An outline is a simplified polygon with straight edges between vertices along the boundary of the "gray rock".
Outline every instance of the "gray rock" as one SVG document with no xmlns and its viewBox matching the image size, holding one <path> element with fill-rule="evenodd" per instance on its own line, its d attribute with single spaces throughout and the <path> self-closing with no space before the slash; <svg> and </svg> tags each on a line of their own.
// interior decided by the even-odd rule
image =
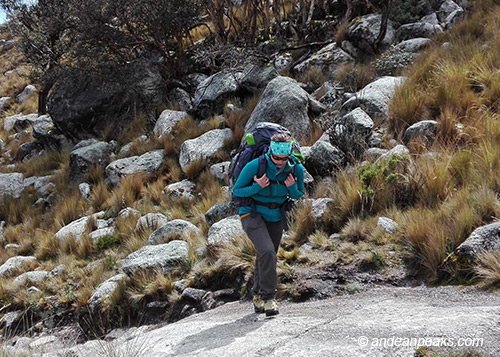
<svg viewBox="0 0 500 357">
<path fill-rule="evenodd" d="M 187 238 L 192 234 L 198 235 L 201 234 L 201 230 L 193 224 L 187 221 L 179 219 L 174 220 L 170 221 L 156 230 L 149 236 L 148 240 L 148 244 L 152 245 L 156 245 L 162 243 L 167 239 L 178 238 L 176 239 Z"/>
<path fill-rule="evenodd" d="M 189 115 L 183 111 L 177 111 L 166 109 L 160 115 L 156 123 L 153 131 L 155 135 L 161 137 L 164 135 L 170 134 L 174 126 L 183 119 Z"/>
<path fill-rule="evenodd" d="M 118 217 L 124 219 L 132 215 L 140 219 L 141 215 L 140 211 L 130 207 L 128 207 L 123 209 L 118 213 Z M 137 230 L 137 225 L 136 228 Z"/>
<path fill-rule="evenodd" d="M 220 244 L 223 245 L 228 243 L 233 240 L 238 236 L 245 235 L 245 233 L 242 227 L 240 219 L 238 215 L 232 216 L 221 220 L 211 226 L 208 232 L 208 236 L 207 240 L 209 245 L 216 245 Z"/>
<path fill-rule="evenodd" d="M 373 147 L 375 148 L 370 148 L 365 151 L 364 154 L 364 158 L 367 160 L 371 161 L 375 161 L 380 157 L 389 151 L 386 149 L 379 148 Z"/>
<path fill-rule="evenodd" d="M 331 143 L 323 141 L 317 141 L 311 148 L 310 159 L 328 171 L 336 170 L 344 165 L 345 158 L 344 153 L 336 147 L 331 144 Z"/>
<path fill-rule="evenodd" d="M 39 117 L 33 124 L 33 137 L 40 141 L 44 147 L 59 152 L 68 149 L 72 148 L 74 143 L 67 137 L 60 132 L 54 125 L 53 121 L 48 115 L 44 115 Z"/>
<path fill-rule="evenodd" d="M 246 66 L 244 70 L 240 81 L 240 85 L 247 90 L 254 92 L 265 87 L 268 83 L 279 75 L 278 71 L 272 66 L 266 67 L 251 64 Z"/>
<path fill-rule="evenodd" d="M 8 331 L 10 329 L 22 319 L 25 315 L 25 311 L 11 311 L 13 312 L 8 312 L 4 315 L 2 317 L 0 320 L 0 327 L 1 327 Z"/>
<path fill-rule="evenodd" d="M 382 229 L 388 233 L 392 234 L 395 233 L 395 232 L 399 226 L 396 222 L 389 218 L 385 217 L 380 217 L 378 218 L 377 227 L 381 227 Z"/>
<path fill-rule="evenodd" d="M 66 271 L 66 267 L 62 264 L 60 264 L 49 272 L 47 276 L 49 278 L 53 277 L 60 276 Z"/>
<path fill-rule="evenodd" d="M 245 132 L 251 132 L 254 127 L 259 123 L 265 121 L 279 124 L 287 128 L 297 140 L 300 140 L 309 137 L 311 132 L 311 123 L 308 114 L 309 109 L 317 108 L 318 113 L 324 110 L 324 106 L 313 98 L 304 90 L 299 85 L 296 81 L 290 78 L 279 76 L 274 79 L 266 86 L 261 99 L 252 113 L 245 127 Z"/>
<path fill-rule="evenodd" d="M 343 120 L 346 125 L 351 125 L 356 131 L 360 133 L 364 136 L 368 136 L 371 132 L 374 126 L 374 123 L 370 116 L 360 108 L 357 108 L 347 114 L 343 118 Z"/>
<path fill-rule="evenodd" d="M 20 146 L 19 147 L 15 157 L 15 160 L 20 161 L 27 161 L 39 156 L 40 156 L 44 153 L 43 149 L 43 145 L 39 142 L 38 141 L 34 141 L 32 142 L 28 142 L 24 143 Z"/>
<path fill-rule="evenodd" d="M 388 117 L 388 107 L 396 88 L 404 83 L 406 77 L 393 77 L 387 76 L 380 78 L 364 87 L 361 91 L 357 92 L 354 96 L 345 102 L 343 106 L 346 111 L 351 110 L 359 106 L 362 109 L 374 120 L 378 118 L 386 121 Z"/>
<path fill-rule="evenodd" d="M 229 172 L 229 168 L 231 163 L 232 162 L 228 161 L 224 162 L 215 164 L 210 167 L 210 173 L 216 177 L 219 181 L 226 183 L 229 181 L 228 176 Z"/>
<path fill-rule="evenodd" d="M 356 44 L 358 48 L 368 53 L 372 53 L 374 49 L 374 46 L 380 32 L 381 20 L 381 14 L 370 14 L 368 15 L 362 16 L 353 21 L 346 31 L 346 39 L 351 42 Z M 391 44 L 394 42 L 395 32 L 391 21 L 389 19 L 387 26 L 386 34 L 381 45 L 386 46 Z"/>
<path fill-rule="evenodd" d="M 163 161 L 164 154 L 164 150 L 151 151 L 140 156 L 134 156 L 113 161 L 105 169 L 107 180 L 111 185 L 115 186 L 119 185 L 121 178 L 127 176 L 139 173 L 146 173 L 150 174 L 156 171 L 160 168 Z"/>
<path fill-rule="evenodd" d="M 111 145 L 105 142 L 98 141 L 94 139 L 91 139 L 82 141 L 75 145 L 70 154 L 70 166 L 69 177 L 72 182 L 80 182 L 85 179 L 92 166 L 100 166 L 104 168 L 109 162 L 110 158 L 110 153 L 112 149 Z"/>
<path fill-rule="evenodd" d="M 400 156 L 407 155 L 410 153 L 408 148 L 406 146 L 402 145 L 398 145 L 393 148 L 380 156 L 377 160 L 387 161 L 391 159 L 392 155 L 398 155 Z"/>
<path fill-rule="evenodd" d="M 9 116 L 4 118 L 4 131 L 9 131 L 15 128 L 17 122 L 21 122 L 20 123 L 18 126 L 19 130 L 20 131 L 25 128 L 32 124 L 37 120 L 38 116 L 37 114 L 29 114 L 25 115 L 21 114 L 15 114 L 17 115 Z M 22 121 L 24 123 L 26 124 L 21 124 Z"/>
<path fill-rule="evenodd" d="M 168 185 L 165 189 L 165 193 L 172 196 L 189 200 L 192 200 L 196 198 L 196 194 L 195 190 L 197 184 L 187 179 L 182 180 L 182 181 Z"/>
<path fill-rule="evenodd" d="M 21 93 L 16 96 L 16 99 L 18 103 L 22 103 L 24 102 L 31 96 L 37 92 L 37 90 L 35 86 L 30 84 L 25 87 Z"/>
<path fill-rule="evenodd" d="M 33 256 L 15 256 L 17 257 L 12 257 L 7 260 L 4 264 L 0 266 L 0 277 L 8 277 L 15 273 L 16 273 L 24 269 L 28 266 L 36 262 L 36 258 Z"/>
<path fill-rule="evenodd" d="M 12 102 L 12 98 L 10 97 L 1 97 L 0 100 L 0 112 L 3 112 Z"/>
<path fill-rule="evenodd" d="M 114 227 L 106 227 L 104 228 L 98 229 L 90 233 L 89 236 L 92 240 L 97 241 L 101 238 L 108 236 L 112 236 L 115 234 L 116 230 Z"/>
<path fill-rule="evenodd" d="M 403 41 L 396 45 L 396 49 L 397 48 L 405 52 L 416 53 L 429 46 L 432 41 L 428 38 L 421 37 L 419 38 L 415 38 Z"/>
<path fill-rule="evenodd" d="M 145 230 L 156 230 L 165 225 L 168 221 L 168 217 L 161 213 L 149 213 L 139 218 L 136 225 L 135 229 L 136 231 Z"/>
<path fill-rule="evenodd" d="M 166 244 L 156 245 L 148 245 L 132 253 L 124 259 L 122 269 L 127 275 L 129 275 L 138 270 L 161 269 L 162 273 L 167 273 L 178 265 L 182 261 L 188 259 L 189 246 L 187 242 L 179 240 L 175 240 Z"/>
<path fill-rule="evenodd" d="M 280 54 L 273 60 L 273 65 L 278 72 L 280 73 L 284 72 L 289 69 L 289 68 L 292 64 L 294 61 L 291 53 L 287 52 Z"/>
<path fill-rule="evenodd" d="M 410 140 L 420 138 L 426 143 L 431 141 L 435 136 L 438 124 L 438 122 L 433 120 L 425 120 L 416 123 L 407 128 L 404 134 L 403 138 L 403 142 L 406 146 Z"/>
<path fill-rule="evenodd" d="M 439 9 L 438 14 L 439 18 L 444 22 L 447 17 L 451 14 L 459 10 L 463 11 L 463 8 L 461 7 L 455 2 L 451 0 L 447 0 L 443 1 Z"/>
<path fill-rule="evenodd" d="M 37 284 L 43 281 L 47 278 L 49 273 L 45 271 L 29 271 L 31 272 L 26 272 L 18 276 L 14 279 L 13 284 L 17 286 L 28 284 Z"/>
<path fill-rule="evenodd" d="M 189 287 L 185 289 L 184 289 L 181 296 L 185 299 L 189 301 L 197 304 L 201 303 L 201 302 L 203 298 L 207 293 L 207 291 L 200 289 L 198 289 Z"/>
<path fill-rule="evenodd" d="M 429 23 L 433 25 L 439 25 L 440 23 L 440 22 L 436 13 L 434 12 L 421 18 L 419 22 L 425 22 Z"/>
<path fill-rule="evenodd" d="M 311 202 L 312 208 L 312 214 L 316 221 L 316 224 L 320 226 L 324 223 L 324 215 L 326 211 L 330 208 L 332 208 L 330 206 L 334 201 L 333 199 L 329 198 L 321 198 L 317 199 L 307 199 L 307 201 Z"/>
<path fill-rule="evenodd" d="M 193 102 L 193 107 L 192 111 L 195 116 L 199 116 L 206 119 L 212 115 L 222 113 L 224 104 L 227 99 L 237 94 L 241 90 L 239 82 L 242 76 L 242 72 L 219 72 L 207 78 L 199 84 L 195 92 Z"/>
<path fill-rule="evenodd" d="M 24 175 L 21 173 L 13 173 L 1 174 L 0 172 L 0 203 L 2 203 L 5 196 L 10 196 L 14 198 L 19 198 L 24 190 Z"/>
<path fill-rule="evenodd" d="M 78 241 L 85 232 L 86 231 L 89 219 L 96 220 L 98 222 L 100 218 L 104 215 L 104 212 L 98 212 L 98 213 L 88 216 L 83 217 L 72 222 L 63 227 L 57 232 L 55 233 L 55 237 L 59 240 L 63 240 L 70 236 L 74 237 Z M 101 227 L 97 228 L 104 228 L 101 223 Z"/>
<path fill-rule="evenodd" d="M 192 100 L 188 92 L 181 88 L 175 88 L 170 91 L 169 96 L 170 101 L 178 104 L 181 111 L 187 112 L 192 110 Z"/>
<path fill-rule="evenodd" d="M 103 302 L 111 299 L 114 294 L 119 291 L 121 283 L 127 279 L 127 276 L 124 274 L 118 274 L 105 281 L 98 286 L 91 297 L 90 297 L 88 305 L 91 310 L 94 311 L 99 307 L 100 307 Z"/>
<path fill-rule="evenodd" d="M 464 257 L 470 264 L 474 264 L 482 253 L 487 252 L 500 252 L 500 222 L 496 222 L 476 228 L 466 240 L 455 249 L 453 255 L 457 257 Z"/>
<path fill-rule="evenodd" d="M 150 124 L 156 120 L 158 108 L 167 101 L 166 81 L 161 76 L 158 56 L 146 52 L 138 58 L 114 69 L 115 76 L 94 76 L 91 84 L 82 78 L 68 79 L 58 82 L 51 91 L 48 99 L 47 108 L 58 128 L 64 133 L 79 140 L 97 137 L 103 137 L 106 133 L 116 139 L 121 132 L 133 121 L 137 113 L 141 113 Z"/>
<path fill-rule="evenodd" d="M 400 26 L 396 32 L 396 37 L 398 42 L 414 38 L 420 38 L 422 37 L 426 38 L 430 38 L 434 36 L 443 32 L 442 26 L 438 25 L 433 25 L 427 22 L 416 22 L 414 23 L 410 23 Z"/>
<path fill-rule="evenodd" d="M 211 226 L 215 223 L 223 219 L 236 214 L 238 210 L 236 206 L 230 202 L 225 202 L 227 203 L 217 204 L 211 207 L 205 214 L 205 219 L 208 225 Z"/>
<path fill-rule="evenodd" d="M 355 62 L 354 58 L 342 49 L 337 47 L 335 42 L 324 47 L 307 59 L 294 67 L 294 70 L 299 73 L 304 73 L 311 68 L 315 68 L 318 70 L 328 74 L 333 77 L 341 66 L 347 64 L 354 64 Z"/>
<path fill-rule="evenodd" d="M 444 21 L 444 27 L 446 30 L 450 30 L 453 26 L 455 24 L 459 21 L 465 17 L 465 11 L 461 9 L 460 9 L 451 13 Z"/>
<path fill-rule="evenodd" d="M 90 200 L 91 192 L 91 186 L 87 183 L 83 182 L 78 185 L 79 191 L 83 198 L 88 200 L 89 198 Z"/>
<path fill-rule="evenodd" d="M 212 130 L 194 139 L 187 140 L 182 144 L 179 159 L 179 163 L 183 171 L 192 163 L 197 160 L 209 160 L 213 159 L 215 154 L 224 147 L 224 142 L 232 137 L 232 130 L 228 128 L 226 129 L 218 129 Z"/>
</svg>

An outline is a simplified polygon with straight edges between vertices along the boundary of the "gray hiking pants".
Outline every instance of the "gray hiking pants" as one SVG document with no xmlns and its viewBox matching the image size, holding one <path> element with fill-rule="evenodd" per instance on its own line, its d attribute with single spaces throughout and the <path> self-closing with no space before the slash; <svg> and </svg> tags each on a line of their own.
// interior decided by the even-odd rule
<svg viewBox="0 0 500 357">
<path fill-rule="evenodd" d="M 278 280 L 276 267 L 277 263 L 277 258 L 276 254 L 278 250 L 283 231 L 283 225 L 282 221 L 276 222 L 266 222 L 259 213 L 244 216 L 241 220 L 242 226 L 247 235 L 254 245 L 257 251 L 257 255 L 254 274 L 253 294 L 259 294 L 265 300 L 274 298 Z"/>
</svg>

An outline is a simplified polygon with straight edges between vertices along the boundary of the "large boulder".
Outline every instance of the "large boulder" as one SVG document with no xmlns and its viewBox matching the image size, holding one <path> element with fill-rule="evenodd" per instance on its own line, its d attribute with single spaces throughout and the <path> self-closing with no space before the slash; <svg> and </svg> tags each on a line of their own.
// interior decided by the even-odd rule
<svg viewBox="0 0 500 357">
<path fill-rule="evenodd" d="M 232 133 L 231 129 L 228 128 L 224 129 L 218 129 L 212 130 L 194 139 L 187 140 L 182 144 L 179 159 L 179 163 L 183 171 L 193 162 L 197 160 L 209 160 L 213 159 L 215 154 L 224 147 L 224 142 L 232 137 Z"/>
<path fill-rule="evenodd" d="M 134 118 L 137 113 L 144 115 L 151 125 L 157 118 L 157 109 L 165 102 L 166 94 L 166 84 L 160 73 L 160 68 L 156 65 L 154 60 L 142 58 L 121 67 L 111 70 L 92 73 L 86 72 L 84 76 L 74 79 L 66 79 L 59 82 L 51 92 L 48 99 L 48 112 L 58 128 L 69 137 L 73 137 L 79 140 L 96 137 L 103 137 L 105 133 L 111 134 L 115 140 L 121 132 Z"/>
<path fill-rule="evenodd" d="M 497 222 L 476 228 L 466 240 L 456 248 L 451 257 L 463 258 L 470 264 L 474 264 L 483 252 L 500 252 L 500 222 Z"/>
<path fill-rule="evenodd" d="M 268 83 L 279 75 L 279 74 L 275 67 L 272 66 L 264 67 L 254 64 L 250 64 L 244 69 L 240 83 L 242 87 L 252 92 L 256 92 L 260 89 L 265 88 Z"/>
<path fill-rule="evenodd" d="M 76 145 L 74 147 L 70 154 L 70 166 L 69 177 L 72 182 L 80 182 L 84 180 L 89 172 L 92 166 L 99 166 L 103 168 L 109 163 L 110 157 L 110 153 L 113 147 L 111 144 L 93 139 L 91 139 L 82 141 Z"/>
<path fill-rule="evenodd" d="M 160 137 L 167 134 L 170 134 L 174 126 L 188 115 L 185 111 L 178 111 L 166 109 L 160 115 L 155 125 L 154 130 L 154 134 Z"/>
<path fill-rule="evenodd" d="M 149 213 L 143 216 L 137 221 L 135 229 L 136 231 L 147 230 L 157 230 L 168 222 L 168 217 L 161 213 Z"/>
<path fill-rule="evenodd" d="M 373 119 L 377 119 L 387 120 L 388 116 L 388 107 L 396 88 L 404 83 L 406 77 L 398 77 L 384 76 L 369 84 L 344 103 L 343 110 L 348 111 L 358 107 L 362 109 Z"/>
<path fill-rule="evenodd" d="M 269 82 L 264 91 L 261 99 L 252 113 L 245 127 L 245 132 L 251 132 L 259 122 L 267 121 L 279 124 L 289 129 L 293 136 L 299 140 L 309 137 L 312 127 L 308 114 L 309 110 L 319 113 L 324 110 L 324 106 L 316 100 L 304 90 L 300 86 L 295 80 L 287 77 L 279 76 Z"/>
<path fill-rule="evenodd" d="M 340 149 L 328 142 L 324 141 L 317 141 L 311 148 L 310 155 L 306 163 L 306 169 L 316 175 L 325 175 L 337 170 L 343 166 L 345 161 L 345 155 Z"/>
<path fill-rule="evenodd" d="M 245 233 L 242 227 L 240 219 L 238 215 L 235 215 L 230 217 L 223 219 L 218 222 L 213 224 L 210 228 L 208 232 L 208 236 L 207 240 L 209 245 L 225 244 L 235 239 L 235 237 L 245 235 Z"/>
<path fill-rule="evenodd" d="M 33 256 L 15 256 L 17 257 L 12 257 L 7 260 L 4 264 L 0 266 L 0 277 L 8 277 L 16 273 L 25 269 L 36 262 L 36 258 Z"/>
<path fill-rule="evenodd" d="M 127 176 L 139 173 L 145 173 L 150 174 L 159 170 L 162 164 L 164 156 L 164 150 L 151 151 L 140 156 L 134 156 L 113 161 L 105 169 L 106 179 L 108 183 L 114 186 L 119 185 L 121 178 Z"/>
<path fill-rule="evenodd" d="M 8 173 L 6 174 L 0 174 L 0 203 L 2 203 L 5 196 L 10 196 L 14 198 L 19 198 L 24 190 L 24 175 L 21 173 Z"/>
<path fill-rule="evenodd" d="M 26 285 L 27 284 L 36 285 L 42 282 L 47 279 L 49 273 L 46 271 L 29 271 L 31 272 L 26 272 L 22 274 L 21 274 L 14 279 L 13 284 L 16 286 Z"/>
<path fill-rule="evenodd" d="M 189 246 L 187 242 L 180 240 L 175 240 L 168 243 L 159 245 L 148 245 L 132 253 L 124 259 L 122 269 L 127 275 L 130 275 L 137 271 L 156 269 L 160 269 L 165 274 L 177 267 L 179 263 L 188 259 Z"/>
<path fill-rule="evenodd" d="M 174 238 L 178 239 L 187 238 L 192 234 L 197 235 L 201 234 L 201 230 L 193 224 L 187 221 L 180 219 L 175 219 L 168 222 L 159 228 L 150 235 L 148 239 L 148 244 L 155 245 L 163 243 L 166 239 L 170 239 Z"/>
<path fill-rule="evenodd" d="M 33 137 L 37 139 L 44 147 L 54 151 L 60 152 L 64 150 L 72 147 L 74 143 L 73 140 L 65 136 L 54 124 L 51 118 L 47 115 L 43 115 L 38 118 L 33 124 Z"/>
<path fill-rule="evenodd" d="M 368 53 L 373 53 L 376 41 L 379 35 L 381 25 L 382 15 L 380 14 L 370 14 L 354 19 L 346 30 L 346 39 L 351 42 L 356 44 L 360 49 Z M 389 19 L 387 26 L 386 34 L 382 42 L 383 47 L 390 45 L 394 42 L 395 32 L 391 21 Z"/>
<path fill-rule="evenodd" d="M 342 49 L 337 47 L 335 42 L 324 47 L 307 59 L 293 68 L 298 73 L 304 73 L 311 68 L 315 68 L 334 77 L 339 67 L 345 64 L 355 64 L 355 59 Z"/>
<path fill-rule="evenodd" d="M 111 300 L 114 294 L 118 292 L 120 288 L 120 284 L 126 280 L 127 276 L 124 274 L 117 274 L 100 284 L 95 290 L 88 303 L 90 309 L 93 311 L 100 307 L 103 303 Z"/>
<path fill-rule="evenodd" d="M 443 32 L 442 26 L 438 25 L 434 25 L 430 23 L 426 22 L 417 22 L 401 25 L 396 32 L 396 38 L 398 42 L 410 39 L 417 38 L 429 38 L 434 36 Z"/>
<path fill-rule="evenodd" d="M 438 125 L 438 122 L 434 120 L 425 120 L 416 123 L 407 128 L 404 134 L 403 138 L 403 142 L 406 146 L 410 141 L 410 140 L 420 138 L 426 143 L 430 142 L 435 137 Z"/>
<path fill-rule="evenodd" d="M 92 215 L 83 217 L 76 220 L 62 227 L 59 231 L 55 233 L 55 238 L 59 240 L 64 240 L 69 237 L 73 237 L 76 241 L 80 240 L 83 234 L 87 231 L 89 224 L 89 220 L 94 220 L 96 227 L 94 228 L 100 229 L 108 227 L 108 224 L 106 220 L 100 219 L 104 216 L 104 212 L 99 212 Z"/>
<path fill-rule="evenodd" d="M 9 131 L 17 127 L 16 133 L 26 128 L 30 125 L 34 123 L 38 118 L 38 114 L 26 114 L 28 115 L 20 114 L 14 114 L 16 115 L 9 116 L 4 118 L 4 131 Z"/>
<path fill-rule="evenodd" d="M 239 72 L 225 71 L 227 72 L 219 72 L 207 78 L 199 84 L 195 92 L 193 102 L 193 107 L 190 114 L 203 118 L 207 118 L 212 115 L 222 113 L 224 104 L 226 100 L 239 94 L 242 90 L 240 82 L 243 73 Z"/>
</svg>

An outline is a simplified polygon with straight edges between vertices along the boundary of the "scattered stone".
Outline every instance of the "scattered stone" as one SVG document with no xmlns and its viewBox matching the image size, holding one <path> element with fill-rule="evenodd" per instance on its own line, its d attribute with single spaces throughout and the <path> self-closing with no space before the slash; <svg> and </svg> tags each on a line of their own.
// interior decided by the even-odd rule
<svg viewBox="0 0 500 357">
<path fill-rule="evenodd" d="M 235 215 L 230 217 L 225 218 L 218 222 L 213 224 L 210 228 L 208 232 L 208 236 L 207 240 L 209 245 L 215 245 L 220 244 L 224 245 L 233 240 L 238 236 L 244 236 L 245 233 L 242 227 L 240 219 L 238 215 Z"/>
<path fill-rule="evenodd" d="M 132 253 L 124 259 L 122 269 L 127 275 L 131 275 L 135 271 L 141 270 L 160 269 L 165 274 L 176 267 L 181 261 L 188 259 L 189 246 L 187 242 L 179 240 L 175 240 L 168 243 L 159 245 L 148 245 Z"/>
</svg>

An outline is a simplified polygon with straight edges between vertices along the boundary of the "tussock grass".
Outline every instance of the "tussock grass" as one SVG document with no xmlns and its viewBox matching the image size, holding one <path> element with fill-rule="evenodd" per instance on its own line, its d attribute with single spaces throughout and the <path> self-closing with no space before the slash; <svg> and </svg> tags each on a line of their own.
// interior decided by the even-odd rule
<svg viewBox="0 0 500 357">
<path fill-rule="evenodd" d="M 355 92 L 360 90 L 373 81 L 375 73 L 373 66 L 366 64 L 361 64 L 355 65 L 349 64 L 345 64 L 340 67 L 340 69 L 336 72 L 335 79 L 341 82 L 346 88 L 352 92 Z"/>
<path fill-rule="evenodd" d="M 302 204 L 297 204 L 292 210 L 290 214 L 291 218 L 291 237 L 294 244 L 299 246 L 307 241 L 310 234 L 314 232 L 316 228 L 316 221 L 313 215 L 312 210 L 312 202 L 305 202 Z"/>
<path fill-rule="evenodd" d="M 173 283 L 174 279 L 171 274 L 165 274 L 160 270 L 155 270 L 153 271 L 139 271 L 133 274 L 132 275 L 130 284 L 126 289 L 126 297 L 133 303 L 138 303 L 150 298 L 164 300 L 175 288 Z"/>
<path fill-rule="evenodd" d="M 479 258 L 479 265 L 475 269 L 476 274 L 480 278 L 482 283 L 484 287 L 489 288 L 494 288 L 500 286 L 500 252 L 484 252 Z"/>
<path fill-rule="evenodd" d="M 85 212 L 86 208 L 86 203 L 78 190 L 79 189 L 74 189 L 67 194 L 59 196 L 59 197 L 53 208 L 51 212 L 53 215 L 53 223 L 55 223 L 55 227 L 58 229 L 76 220 L 82 216 Z"/>
<path fill-rule="evenodd" d="M 143 193 L 145 190 L 145 183 L 147 179 L 147 175 L 143 173 L 139 173 L 133 175 L 127 176 L 122 179 L 119 186 L 114 189 L 106 203 L 107 207 L 114 208 L 116 212 L 117 212 L 124 208 L 131 206 L 142 197 Z"/>
</svg>

